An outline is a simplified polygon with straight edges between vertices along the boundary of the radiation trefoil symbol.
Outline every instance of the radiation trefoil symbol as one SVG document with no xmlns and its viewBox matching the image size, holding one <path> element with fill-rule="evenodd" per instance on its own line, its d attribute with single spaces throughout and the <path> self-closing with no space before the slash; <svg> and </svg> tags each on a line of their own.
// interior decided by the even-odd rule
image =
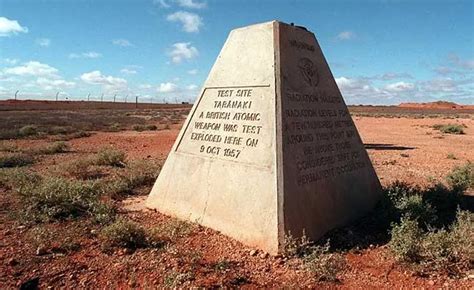
<svg viewBox="0 0 474 290">
<path fill-rule="evenodd" d="M 318 85 L 319 81 L 319 75 L 313 63 L 310 59 L 306 58 L 301 58 L 298 62 L 298 66 L 305 82 L 309 84 L 309 86 L 314 87 Z"/>
</svg>

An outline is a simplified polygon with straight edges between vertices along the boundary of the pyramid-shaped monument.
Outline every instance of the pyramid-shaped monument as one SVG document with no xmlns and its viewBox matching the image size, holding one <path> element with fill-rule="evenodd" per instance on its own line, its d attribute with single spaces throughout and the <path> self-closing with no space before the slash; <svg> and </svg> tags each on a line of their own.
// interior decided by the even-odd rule
<svg viewBox="0 0 474 290">
<path fill-rule="evenodd" d="M 224 45 L 167 159 L 147 201 L 147 206 L 169 215 L 213 228 L 248 245 L 257 247 L 271 253 L 278 253 L 282 248 L 286 233 L 299 237 L 304 231 L 308 237 L 316 240 L 329 230 L 342 225 L 367 213 L 374 205 L 380 193 L 380 184 L 363 144 L 327 63 L 313 33 L 304 28 L 273 21 L 232 30 Z"/>
</svg>

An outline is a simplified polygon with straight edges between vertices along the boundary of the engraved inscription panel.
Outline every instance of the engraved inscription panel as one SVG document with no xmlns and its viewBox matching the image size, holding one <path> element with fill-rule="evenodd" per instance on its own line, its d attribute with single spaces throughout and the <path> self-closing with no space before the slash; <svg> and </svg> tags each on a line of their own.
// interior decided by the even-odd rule
<svg viewBox="0 0 474 290">
<path fill-rule="evenodd" d="M 273 128 L 272 97 L 273 91 L 269 85 L 260 85 L 256 86 L 223 87 L 215 88 L 205 88 L 203 93 L 178 146 L 176 151 L 210 158 L 214 158 L 237 162 L 253 164 L 259 166 L 270 166 L 271 162 L 270 154 L 272 144 Z"/>
<path fill-rule="evenodd" d="M 287 156 L 294 160 L 294 167 L 290 172 L 295 175 L 295 185 L 299 187 L 317 185 L 318 183 L 347 175 L 369 166 L 357 132 L 346 106 L 322 57 L 318 55 L 319 51 L 314 49 L 314 43 L 308 43 L 303 40 L 290 39 L 282 44 L 295 52 L 285 58 L 287 81 L 283 86 L 283 101 L 285 105 L 282 111 L 283 117 L 284 144 L 286 152 L 292 152 Z"/>
</svg>

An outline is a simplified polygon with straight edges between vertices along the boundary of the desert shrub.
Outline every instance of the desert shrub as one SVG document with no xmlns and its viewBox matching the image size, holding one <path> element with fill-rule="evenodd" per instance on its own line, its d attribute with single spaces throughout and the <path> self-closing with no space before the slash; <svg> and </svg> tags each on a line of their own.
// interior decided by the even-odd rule
<svg viewBox="0 0 474 290">
<path fill-rule="evenodd" d="M 70 253 L 76 251 L 80 248 L 80 244 L 76 241 L 76 237 L 81 235 L 75 228 L 71 229 L 65 229 L 57 230 L 49 228 L 43 225 L 32 227 L 32 229 L 28 232 L 28 237 L 32 244 L 36 248 L 41 248 L 43 253 L 45 253 L 49 251 L 57 253 L 61 253 L 65 254 Z"/>
<path fill-rule="evenodd" d="M 15 139 L 19 138 L 21 137 L 18 131 L 19 130 L 11 129 L 7 130 L 3 129 L 5 130 L 0 130 L 0 140 Z"/>
<path fill-rule="evenodd" d="M 12 143 L 2 142 L 0 144 L 0 151 L 3 152 L 8 152 L 12 153 L 20 151 L 19 150 L 18 146 Z"/>
<path fill-rule="evenodd" d="M 346 263 L 343 255 L 339 253 L 331 253 L 330 250 L 329 241 L 325 245 L 313 246 L 310 254 L 304 257 L 304 263 L 307 269 L 314 274 L 316 278 L 320 281 L 337 281 L 337 274 L 346 268 Z"/>
<path fill-rule="evenodd" d="M 158 233 L 162 237 L 170 240 L 174 240 L 178 238 L 180 238 L 187 235 L 191 232 L 193 228 L 192 224 L 176 219 L 172 219 L 160 225 L 159 225 L 153 229 L 153 232 Z"/>
<path fill-rule="evenodd" d="M 91 212 L 92 220 L 96 223 L 103 225 L 108 224 L 112 222 L 116 219 L 116 215 L 117 211 L 115 207 L 109 204 L 101 202 L 98 202 L 93 205 L 90 212 Z"/>
<path fill-rule="evenodd" d="M 113 223 L 105 227 L 102 231 L 102 236 L 104 244 L 107 248 L 114 247 L 121 247 L 133 249 L 145 247 L 147 246 L 147 237 L 146 232 L 144 228 L 133 222 L 125 219 L 118 219 Z"/>
<path fill-rule="evenodd" d="M 452 245 L 458 261 L 457 266 L 461 269 L 467 269 L 471 268 L 474 263 L 474 213 L 468 211 L 464 211 L 458 210 L 456 218 L 456 221 L 452 227 L 451 234 L 452 238 L 454 242 Z"/>
<path fill-rule="evenodd" d="M 164 278 L 164 284 L 166 288 L 176 288 L 182 285 L 188 281 L 193 280 L 194 275 L 190 272 L 184 272 L 182 273 L 174 270 L 167 273 L 167 274 Z"/>
<path fill-rule="evenodd" d="M 57 141 L 59 142 L 55 142 L 43 148 L 38 149 L 38 153 L 45 154 L 49 154 L 66 153 L 69 149 L 69 145 L 66 143 L 62 141 Z"/>
<path fill-rule="evenodd" d="M 47 132 L 52 135 L 65 135 L 73 132 L 77 130 L 72 127 L 58 126 L 53 126 L 55 127 L 48 128 Z"/>
<path fill-rule="evenodd" d="M 129 180 L 134 187 L 148 185 L 153 185 L 153 184 L 158 176 L 161 168 L 158 164 L 144 160 L 136 160 L 128 164 L 126 174 L 124 174 L 125 178 Z"/>
<path fill-rule="evenodd" d="M 156 125 L 150 124 L 148 125 L 146 125 L 146 130 L 153 131 L 157 130 L 158 129 Z"/>
<path fill-rule="evenodd" d="M 440 228 L 445 227 L 450 225 L 454 222 L 456 215 L 456 211 L 461 202 L 461 198 L 463 191 L 456 189 L 449 188 L 444 185 L 440 183 L 438 183 L 426 189 L 422 193 L 423 199 L 426 204 L 429 204 L 436 214 L 434 219 L 431 224 L 432 227 Z"/>
<path fill-rule="evenodd" d="M 394 206 L 398 209 L 401 216 L 414 220 L 424 225 L 430 225 L 434 223 L 436 219 L 436 212 L 432 207 L 430 203 L 425 202 L 420 193 L 415 195 L 410 195 L 400 199 Z"/>
<path fill-rule="evenodd" d="M 138 131 L 139 132 L 144 131 L 146 130 L 146 126 L 145 125 L 137 124 L 135 125 L 133 125 L 132 128 L 134 131 Z"/>
<path fill-rule="evenodd" d="M 100 203 L 99 198 L 101 193 L 99 188 L 96 184 L 89 182 L 82 182 L 56 177 L 45 177 L 38 182 L 32 183 L 23 187 L 19 192 L 25 206 L 25 213 L 30 217 L 36 221 L 43 221 L 58 220 L 70 218 L 74 218 L 91 215 L 95 207 Z"/>
<path fill-rule="evenodd" d="M 469 269 L 474 261 L 474 214 L 468 211 L 462 211 L 458 210 L 455 222 L 447 229 L 429 229 L 424 231 L 418 225 L 417 221 L 407 218 L 402 218 L 400 223 L 394 225 L 391 231 L 392 238 L 389 244 L 391 250 L 398 261 L 405 262 L 415 267 L 418 271 L 426 274 L 434 272 L 442 272 L 452 275 L 458 275 L 464 271 Z"/>
<path fill-rule="evenodd" d="M 287 233 L 284 238 L 284 252 L 285 256 L 292 257 L 302 257 L 312 251 L 313 243 L 313 242 L 308 239 L 304 231 L 301 237 L 299 238 L 294 237 L 290 232 Z"/>
<path fill-rule="evenodd" d="M 99 150 L 96 156 L 96 157 L 95 161 L 96 165 L 107 166 L 111 166 L 122 167 L 126 164 L 125 163 L 126 154 L 122 151 L 112 148 L 108 147 L 104 147 Z"/>
<path fill-rule="evenodd" d="M 405 217 L 416 221 L 421 225 L 430 225 L 434 223 L 436 219 L 436 212 L 429 203 L 425 200 L 423 191 L 419 187 L 411 186 L 402 182 L 397 181 L 385 188 L 384 193 L 389 199 L 395 210 L 389 218 L 391 222 L 396 221 L 401 217 Z"/>
<path fill-rule="evenodd" d="M 464 128 L 462 125 L 454 124 L 436 124 L 432 126 L 436 130 L 438 130 L 442 132 L 442 133 L 451 134 L 464 134 Z"/>
<path fill-rule="evenodd" d="M 223 272 L 230 268 L 232 265 L 233 264 L 229 261 L 224 259 L 222 260 L 220 260 L 213 265 L 214 270 L 216 271 Z"/>
<path fill-rule="evenodd" d="M 108 183 L 107 188 L 107 193 L 114 198 L 119 198 L 128 195 L 133 194 L 133 190 L 139 187 L 148 185 L 152 185 L 155 181 L 159 174 L 160 168 L 157 164 L 143 160 L 130 162 L 127 166 L 126 171 L 119 174 L 117 178 Z"/>
<path fill-rule="evenodd" d="M 0 186 L 10 189 L 14 189 L 17 192 L 22 192 L 24 187 L 31 187 L 31 185 L 37 184 L 40 180 L 40 176 L 34 172 L 26 170 L 22 168 L 10 168 L 6 169 L 0 169 Z"/>
<path fill-rule="evenodd" d="M 69 139 L 74 139 L 87 137 L 91 136 L 91 133 L 89 132 L 84 131 L 80 130 L 76 132 L 74 132 L 69 135 L 68 136 Z"/>
<path fill-rule="evenodd" d="M 390 233 L 394 225 L 399 225 L 402 218 L 418 223 L 417 226 L 422 232 L 431 229 L 440 229 L 449 227 L 456 220 L 456 211 L 459 206 L 464 207 L 461 197 L 462 191 L 449 188 L 439 183 L 424 189 L 401 182 L 397 181 L 384 188 L 381 196 L 377 204 L 373 210 L 364 217 L 347 226 L 330 231 L 324 238 L 331 240 L 331 246 L 335 249 L 339 249 L 343 250 L 352 249 L 356 250 L 361 247 L 366 247 L 372 244 L 384 244 L 390 241 L 391 237 Z"/>
<path fill-rule="evenodd" d="M 57 141 L 68 141 L 74 139 L 82 138 L 91 136 L 91 133 L 84 131 L 80 130 L 80 131 L 73 132 L 65 135 L 59 134 L 61 135 L 54 135 L 54 136 L 52 139 L 52 140 Z"/>
<path fill-rule="evenodd" d="M 391 240 L 389 244 L 390 248 L 394 255 L 397 260 L 407 262 L 415 262 L 419 261 L 421 247 L 420 243 L 422 236 L 422 232 L 419 226 L 417 221 L 409 218 L 402 218 L 399 224 L 394 225 L 391 230 Z"/>
<path fill-rule="evenodd" d="M 5 168 L 18 167 L 30 165 L 34 162 L 34 158 L 29 155 L 21 153 L 15 153 L 13 154 L 9 154 L 1 156 L 0 157 L 0 168 Z"/>
<path fill-rule="evenodd" d="M 31 135 L 36 135 L 38 132 L 37 127 L 32 125 L 27 125 L 22 127 L 21 127 L 18 131 L 19 136 L 24 137 L 33 136 Z"/>
<path fill-rule="evenodd" d="M 452 188 L 460 191 L 464 191 L 470 188 L 474 188 L 474 163 L 469 162 L 462 166 L 457 166 L 447 175 L 446 179 L 448 183 Z"/>
<path fill-rule="evenodd" d="M 65 176 L 72 177 L 77 179 L 84 180 L 96 178 L 101 176 L 101 172 L 99 168 L 94 164 L 94 160 L 90 158 L 83 158 L 77 159 L 72 161 L 65 164 L 60 167 L 61 171 Z"/>
<path fill-rule="evenodd" d="M 107 131 L 113 132 L 117 132 L 121 130 L 121 126 L 120 123 L 114 123 L 109 126 Z"/>
<path fill-rule="evenodd" d="M 444 229 L 439 230 L 435 230 L 431 231 L 420 241 L 421 245 L 421 250 L 420 250 L 422 257 L 421 262 L 424 267 L 429 268 L 433 271 L 438 271 L 442 270 L 451 262 L 455 260 L 454 246 L 452 247 L 453 240 L 450 232 Z"/>
</svg>

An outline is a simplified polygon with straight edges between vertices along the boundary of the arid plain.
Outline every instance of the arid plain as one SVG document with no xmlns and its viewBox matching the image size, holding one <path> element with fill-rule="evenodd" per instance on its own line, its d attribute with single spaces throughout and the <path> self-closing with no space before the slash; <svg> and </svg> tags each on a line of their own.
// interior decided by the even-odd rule
<svg viewBox="0 0 474 290">
<path fill-rule="evenodd" d="M 60 104 L 60 110 L 54 108 L 59 104 L 51 103 L 34 106 L 23 103 L 0 104 L 0 165 L 0 212 L 0 288 L 14 288 L 26 283 L 38 283 L 43 287 L 107 287 L 111 286 L 125 288 L 162 286 L 173 287 L 183 286 L 214 287 L 224 286 L 291 287 L 386 287 L 469 288 L 473 286 L 472 259 L 431 271 L 425 271 L 418 265 L 410 266 L 396 259 L 385 228 L 365 232 L 358 223 L 342 230 L 339 235 L 354 234 L 354 244 L 341 244 L 336 232 L 328 235 L 330 248 L 324 257 L 334 265 L 316 264 L 317 274 L 308 266 L 307 257 L 293 254 L 274 256 L 249 248 L 215 231 L 193 224 L 184 223 L 143 207 L 143 203 L 171 148 L 190 109 L 190 105 L 162 105 L 108 104 Z M 473 108 L 417 107 L 357 107 L 350 107 L 350 111 L 381 182 L 387 188 L 398 180 L 422 191 L 439 183 L 447 185 L 446 177 L 457 166 L 464 166 L 474 160 L 474 112 Z M 472 188 L 466 188 L 461 205 L 472 210 Z M 72 195 L 65 198 L 60 194 L 64 188 L 88 200 L 85 204 Z M 462 134 L 443 131 L 446 125 L 462 129 Z M 336 268 L 336 273 L 324 273 Z M 53 213 L 45 208 L 55 208 Z"/>
</svg>

